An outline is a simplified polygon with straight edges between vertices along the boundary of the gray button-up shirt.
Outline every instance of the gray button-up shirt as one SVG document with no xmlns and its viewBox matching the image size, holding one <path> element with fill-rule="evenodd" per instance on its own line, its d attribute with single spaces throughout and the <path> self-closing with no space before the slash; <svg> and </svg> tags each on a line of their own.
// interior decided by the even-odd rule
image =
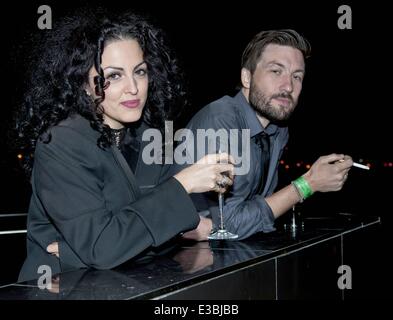
<svg viewBox="0 0 393 320">
<path fill-rule="evenodd" d="M 278 181 L 278 163 L 288 139 L 288 127 L 279 127 L 271 122 L 265 129 L 260 123 L 253 108 L 248 103 L 241 91 L 234 97 L 225 96 L 209 104 L 200 110 L 192 119 L 186 127 L 191 130 L 195 141 L 198 129 L 224 129 L 228 132 L 232 129 L 239 129 L 239 136 L 243 129 L 249 129 L 251 139 L 247 140 L 249 150 L 248 155 L 242 155 L 242 161 L 249 161 L 249 171 L 235 176 L 234 183 L 231 189 L 225 194 L 224 217 L 225 226 L 230 231 L 239 235 L 239 239 L 246 238 L 257 232 L 269 232 L 274 231 L 274 217 L 271 209 L 264 198 L 273 193 Z M 263 169 L 260 149 L 254 141 L 253 137 L 263 131 L 270 136 L 270 164 L 266 183 L 261 194 L 257 194 L 258 185 L 261 178 Z M 208 209 L 212 216 L 214 223 L 218 226 L 217 192 L 209 192 L 209 193 L 193 195 L 194 204 L 201 211 Z M 170 176 L 176 173 L 188 165 L 173 164 L 170 169 Z M 238 143 L 238 155 L 244 150 L 242 143 Z M 190 155 L 195 161 L 199 158 L 196 151 L 194 155 Z M 230 138 L 228 139 L 229 149 L 233 151 Z M 197 142 L 193 141 L 195 148 Z M 238 142 L 242 141 L 240 136 Z"/>
</svg>

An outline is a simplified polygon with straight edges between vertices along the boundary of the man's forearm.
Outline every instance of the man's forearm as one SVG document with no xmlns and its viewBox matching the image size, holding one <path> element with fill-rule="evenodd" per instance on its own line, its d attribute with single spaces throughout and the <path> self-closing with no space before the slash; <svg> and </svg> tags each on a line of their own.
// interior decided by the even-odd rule
<svg viewBox="0 0 393 320">
<path fill-rule="evenodd" d="M 299 194 L 294 186 L 291 184 L 276 192 L 270 196 L 265 199 L 268 204 L 272 210 L 274 217 L 277 218 L 292 208 L 293 205 L 297 204 L 300 200 Z"/>
</svg>

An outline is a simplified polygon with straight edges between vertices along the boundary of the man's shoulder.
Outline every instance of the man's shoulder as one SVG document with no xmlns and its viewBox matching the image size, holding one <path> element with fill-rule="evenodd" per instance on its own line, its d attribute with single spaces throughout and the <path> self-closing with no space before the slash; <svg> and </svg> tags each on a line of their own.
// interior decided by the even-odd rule
<svg viewBox="0 0 393 320">
<path fill-rule="evenodd" d="M 234 98 L 226 95 L 208 104 L 198 111 L 195 115 L 190 122 L 191 125 L 200 124 L 207 124 L 212 127 L 219 126 L 225 124 L 232 126 L 238 126 L 238 124 L 240 113 L 239 107 L 236 102 Z"/>
<path fill-rule="evenodd" d="M 216 100 L 211 102 L 205 106 L 200 110 L 201 113 L 207 116 L 214 116 L 218 115 L 222 116 L 225 113 L 231 113 L 236 112 L 238 107 L 237 106 L 234 98 L 230 96 L 226 95 Z"/>
</svg>

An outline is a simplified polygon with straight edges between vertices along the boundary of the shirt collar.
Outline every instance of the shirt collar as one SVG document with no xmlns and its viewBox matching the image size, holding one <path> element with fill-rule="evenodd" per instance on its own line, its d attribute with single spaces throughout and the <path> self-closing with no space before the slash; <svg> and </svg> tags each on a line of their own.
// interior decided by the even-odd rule
<svg viewBox="0 0 393 320">
<path fill-rule="evenodd" d="M 239 104 L 241 107 L 241 111 L 244 115 L 247 123 L 250 130 L 250 136 L 252 137 L 262 132 L 266 132 L 270 136 L 276 133 L 278 128 L 276 124 L 270 123 L 265 129 L 262 125 L 258 119 L 255 110 L 252 108 L 243 94 L 240 90 L 234 98 Z"/>
</svg>

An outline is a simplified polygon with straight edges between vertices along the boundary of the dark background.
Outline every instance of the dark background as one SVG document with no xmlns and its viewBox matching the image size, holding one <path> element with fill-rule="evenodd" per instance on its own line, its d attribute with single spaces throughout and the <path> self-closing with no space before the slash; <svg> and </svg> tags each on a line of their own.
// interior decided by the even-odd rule
<svg viewBox="0 0 393 320">
<path fill-rule="evenodd" d="M 312 164 L 319 156 L 334 152 L 349 154 L 356 161 L 371 164 L 371 171 L 353 168 L 344 189 L 339 193 L 317 194 L 301 206 L 305 216 L 327 216 L 342 212 L 357 215 L 381 215 L 387 242 L 391 216 L 392 181 L 393 173 L 392 134 L 390 112 L 392 105 L 391 93 L 392 73 L 389 27 L 390 16 L 386 6 L 375 1 L 364 3 L 344 1 L 329 1 L 310 3 L 297 1 L 272 3 L 244 0 L 232 5 L 229 1 L 164 1 L 122 2 L 110 1 L 105 4 L 113 10 L 133 9 L 137 12 L 149 15 L 152 21 L 166 31 L 171 44 L 183 64 L 188 81 L 191 100 L 191 106 L 183 120 L 187 120 L 202 106 L 226 94 L 233 95 L 240 76 L 240 59 L 242 51 L 253 35 L 262 30 L 284 28 L 292 28 L 303 34 L 312 44 L 312 56 L 306 63 L 307 72 L 300 101 L 296 111 L 290 122 L 290 141 L 284 156 L 284 163 L 280 168 L 281 186 L 286 184 L 306 171 L 305 164 Z M 1 95 L 2 115 L 0 122 L 0 174 L 2 186 L 0 202 L 0 214 L 26 212 L 30 194 L 30 187 L 18 165 L 17 153 L 11 149 L 7 131 L 11 123 L 12 113 L 15 109 L 22 94 L 26 59 L 31 44 L 29 40 L 31 32 L 52 32 L 48 30 L 39 31 L 37 27 L 38 7 L 42 4 L 51 5 L 54 28 L 57 19 L 81 6 L 83 2 L 33 1 L 29 4 L 12 2 L 2 14 L 10 19 L 2 19 L 2 67 Z M 339 5 L 350 5 L 352 10 L 352 30 L 340 30 L 337 25 Z M 93 6 L 106 3 L 95 1 L 83 3 Z"/>
<path fill-rule="evenodd" d="M 376 3 L 364 4 L 345 2 L 329 2 L 310 4 L 301 1 L 273 4 L 244 1 L 237 5 L 230 5 L 225 2 L 196 2 L 150 2 L 123 4 L 110 1 L 110 8 L 120 12 L 126 8 L 134 8 L 137 12 L 148 15 L 154 23 L 166 31 L 171 44 L 183 64 L 188 81 L 192 105 L 182 120 L 186 120 L 205 104 L 226 94 L 233 95 L 239 81 L 241 53 L 251 37 L 262 29 L 293 28 L 306 36 L 312 44 L 312 56 L 306 63 L 307 72 L 299 105 L 290 122 L 290 141 L 284 157 L 282 180 L 283 185 L 306 170 L 305 165 L 313 162 L 321 155 L 337 152 L 351 155 L 354 160 L 371 164 L 372 170 L 368 172 L 354 168 L 344 191 L 355 196 L 354 199 L 363 209 L 366 201 L 378 215 L 384 210 L 382 204 L 391 180 L 393 168 L 388 165 L 393 161 L 391 143 L 392 132 L 389 114 L 392 105 L 390 92 L 391 56 L 387 41 L 388 19 L 385 6 Z M 29 35 L 33 32 L 52 32 L 48 30 L 38 30 L 37 25 L 39 1 L 27 4 L 13 3 L 4 13 L 13 19 L 3 22 L 2 53 L 2 90 L 1 145 L 0 172 L 4 189 L 1 198 L 0 213 L 17 212 L 26 212 L 29 196 L 29 184 L 24 180 L 14 151 L 7 147 L 7 128 L 11 123 L 11 116 L 22 94 L 26 59 L 30 46 Z M 83 5 L 104 5 L 99 2 L 66 2 L 50 1 L 44 3 L 51 6 L 54 28 L 57 19 Z M 338 15 L 337 10 L 342 3 L 352 7 L 352 30 L 340 30 L 337 26 Z M 329 200 L 335 199 L 336 195 L 329 194 Z M 300 169 L 294 165 L 302 160 Z M 290 165 L 289 169 L 285 171 L 285 164 Z"/>
</svg>

